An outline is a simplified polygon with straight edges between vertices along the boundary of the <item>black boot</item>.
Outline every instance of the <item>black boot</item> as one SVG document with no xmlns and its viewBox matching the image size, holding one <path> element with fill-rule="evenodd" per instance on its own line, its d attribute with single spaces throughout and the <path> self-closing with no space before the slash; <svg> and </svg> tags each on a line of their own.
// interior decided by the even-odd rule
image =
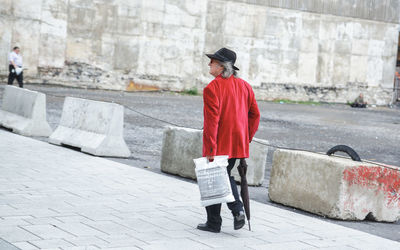
<svg viewBox="0 0 400 250">
<path fill-rule="evenodd" d="M 237 230 L 242 228 L 245 224 L 245 215 L 243 211 L 240 211 L 239 214 L 235 215 L 234 216 L 234 229 Z"/>
<path fill-rule="evenodd" d="M 197 227 L 197 229 L 204 231 L 212 232 L 214 233 L 218 233 L 220 232 L 220 228 L 216 228 L 210 227 L 211 226 L 207 223 L 203 223 L 205 224 L 199 224 Z"/>
</svg>

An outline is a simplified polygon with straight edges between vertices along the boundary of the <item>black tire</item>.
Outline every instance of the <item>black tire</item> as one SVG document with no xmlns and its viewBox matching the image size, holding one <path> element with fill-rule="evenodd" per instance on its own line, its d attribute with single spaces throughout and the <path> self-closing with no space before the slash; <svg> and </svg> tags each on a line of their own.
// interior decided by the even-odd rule
<svg viewBox="0 0 400 250">
<path fill-rule="evenodd" d="M 343 152 L 350 156 L 353 161 L 357 161 L 361 162 L 361 159 L 357 153 L 351 147 L 344 145 L 337 145 L 328 150 L 326 154 L 330 156 L 331 155 L 337 152 Z"/>
</svg>

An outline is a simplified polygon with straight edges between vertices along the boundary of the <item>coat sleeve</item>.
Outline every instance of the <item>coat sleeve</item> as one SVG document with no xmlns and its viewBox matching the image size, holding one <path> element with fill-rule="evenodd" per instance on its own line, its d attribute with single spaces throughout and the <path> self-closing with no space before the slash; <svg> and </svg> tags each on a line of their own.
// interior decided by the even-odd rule
<svg viewBox="0 0 400 250">
<path fill-rule="evenodd" d="M 203 140 L 203 156 L 215 156 L 217 153 L 217 141 L 218 125 L 220 117 L 219 106 L 219 101 L 214 89 L 212 86 L 208 86 L 203 90 L 204 113 L 204 117 Z"/>
<path fill-rule="evenodd" d="M 260 114 L 257 103 L 255 97 L 254 93 L 251 88 L 250 91 L 250 106 L 248 115 L 248 119 L 249 137 L 249 143 L 251 142 L 255 134 L 258 129 L 259 124 L 260 120 Z"/>
</svg>

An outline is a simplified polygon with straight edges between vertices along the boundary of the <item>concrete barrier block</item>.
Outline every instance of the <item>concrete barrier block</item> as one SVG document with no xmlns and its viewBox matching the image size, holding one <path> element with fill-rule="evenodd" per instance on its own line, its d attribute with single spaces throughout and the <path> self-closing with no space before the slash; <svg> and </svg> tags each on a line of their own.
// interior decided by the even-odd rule
<svg viewBox="0 0 400 250">
<path fill-rule="evenodd" d="M 344 158 L 300 151 L 283 150 L 279 149 L 274 152 L 269 188 L 269 196 L 271 200 L 282 204 L 298 208 L 303 210 L 333 218 L 345 220 L 363 220 L 367 217 L 374 220 L 392 222 L 400 220 L 400 171 L 398 167 L 354 161 Z"/>
<path fill-rule="evenodd" d="M 188 178 L 195 179 L 196 177 L 194 169 L 196 168 L 192 159 L 202 157 L 202 130 L 190 129 L 191 128 L 169 127 L 164 132 L 163 139 L 161 163 L 161 170 L 164 172 L 173 174 Z M 268 143 L 266 140 L 254 139 L 250 146 L 250 157 L 247 161 L 248 165 L 247 179 L 249 185 L 261 185 L 264 179 L 266 162 L 267 159 L 268 147 L 256 142 Z M 235 166 L 232 173 L 235 178 L 235 180 L 240 181 L 240 177 Z"/>
<path fill-rule="evenodd" d="M 48 136 L 53 132 L 46 119 L 46 98 L 45 94 L 25 89 L 12 86 L 5 86 L 4 91 L 1 110 L 0 111 L 0 125 L 11 130 L 15 133 L 27 136 Z"/>
<path fill-rule="evenodd" d="M 64 103 L 60 124 L 54 132 L 49 138 L 49 143 L 60 145 L 67 145 L 79 148 L 84 152 L 98 156 L 121 157 L 129 157 L 131 153 L 123 137 L 123 127 L 124 111 L 123 106 L 113 103 L 102 102 L 83 99 L 79 98 L 67 97 Z"/>
<path fill-rule="evenodd" d="M 249 185 L 258 186 L 262 184 L 264 180 L 265 176 L 265 169 L 267 161 L 268 147 L 262 144 L 268 144 L 268 141 L 256 138 L 253 138 L 253 140 L 250 144 L 249 152 L 251 156 L 246 160 L 248 167 L 247 174 L 247 178 Z M 240 182 L 240 176 L 236 167 L 232 171 L 232 175 L 234 176 L 236 181 Z M 239 164 L 239 161 L 236 161 L 236 166 Z"/>
</svg>

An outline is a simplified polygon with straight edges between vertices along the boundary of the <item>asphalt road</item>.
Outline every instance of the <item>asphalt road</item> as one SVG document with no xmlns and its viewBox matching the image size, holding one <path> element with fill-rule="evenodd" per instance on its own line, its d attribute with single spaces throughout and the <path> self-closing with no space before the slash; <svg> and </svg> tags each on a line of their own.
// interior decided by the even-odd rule
<svg viewBox="0 0 400 250">
<path fill-rule="evenodd" d="M 324 152 L 336 145 L 343 144 L 350 146 L 358 152 L 362 159 L 400 166 L 400 108 L 383 108 L 353 109 L 348 106 L 339 104 L 306 105 L 298 104 L 284 104 L 260 101 L 258 103 L 261 113 L 261 120 L 259 130 L 256 134 L 257 138 L 266 139 L 272 144 L 278 146 Z M 47 94 L 47 108 L 48 120 L 53 130 L 58 125 L 61 115 L 64 96 L 71 96 L 103 101 L 116 102 L 125 105 L 125 139 L 132 153 L 132 157 L 125 159 L 111 158 L 109 159 L 158 173 L 165 174 L 160 171 L 160 163 L 163 129 L 171 123 L 187 127 L 202 129 L 203 124 L 202 111 L 203 104 L 201 96 L 191 96 L 168 92 L 146 93 L 133 93 L 113 91 L 68 88 L 52 86 L 34 85 L 26 85 L 28 89 L 36 90 Z M 308 215 L 327 221 L 363 231 L 400 242 L 400 221 L 396 223 L 381 223 L 370 221 L 342 221 L 325 218 L 270 202 L 268 195 L 268 187 L 272 156 L 274 148 L 270 148 L 266 170 L 266 175 L 264 183 L 261 187 L 250 187 L 251 199 Z M 0 94 L 2 94 L 4 85 L 0 85 Z M 37 138 L 46 142 L 46 138 Z"/>
</svg>

